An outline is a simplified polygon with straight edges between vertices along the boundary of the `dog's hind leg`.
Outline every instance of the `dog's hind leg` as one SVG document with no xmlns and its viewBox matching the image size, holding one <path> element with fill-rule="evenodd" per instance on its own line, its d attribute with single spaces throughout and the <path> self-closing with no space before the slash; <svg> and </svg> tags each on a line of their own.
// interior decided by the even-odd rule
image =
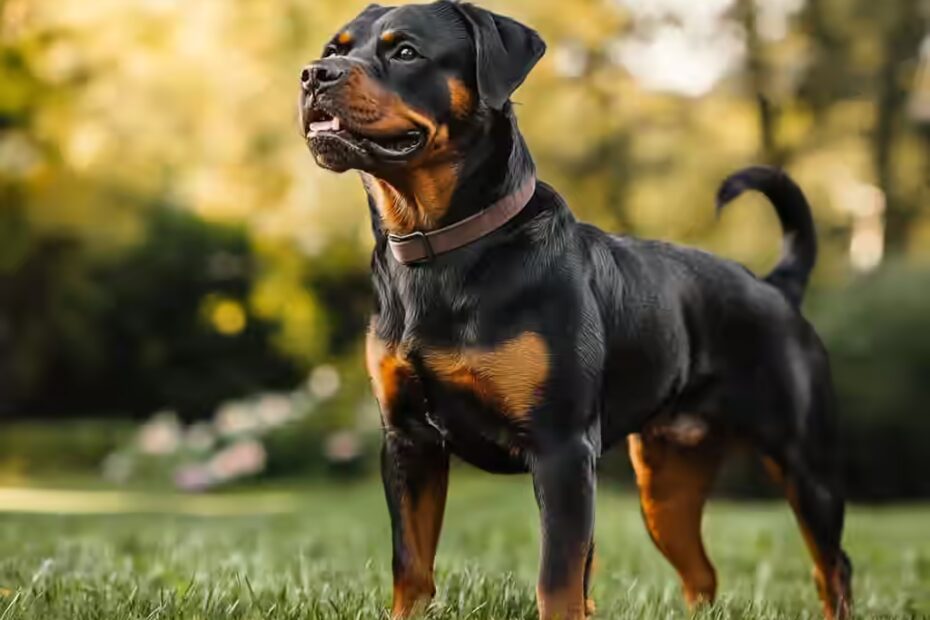
<svg viewBox="0 0 930 620">
<path fill-rule="evenodd" d="M 781 484 L 795 514 L 804 539 L 814 561 L 814 576 L 825 617 L 831 620 L 845 620 L 851 616 L 851 577 L 852 567 L 847 555 L 841 547 L 841 539 L 844 516 L 843 500 L 834 483 L 830 479 L 814 472 L 805 457 L 788 457 L 788 462 L 782 463 L 772 457 L 764 457 L 764 463 L 771 476 Z"/>
<path fill-rule="evenodd" d="M 845 509 L 835 412 L 836 405 L 825 353 L 819 348 L 809 350 L 805 359 L 806 369 L 801 389 L 789 390 L 787 402 L 803 407 L 797 412 L 779 418 L 789 423 L 781 428 L 781 437 L 760 437 L 764 463 L 770 475 L 781 485 L 794 512 L 806 544 L 814 561 L 814 576 L 826 619 L 845 620 L 851 617 L 852 594 L 851 589 L 852 566 L 841 545 Z"/>
<path fill-rule="evenodd" d="M 681 579 L 686 601 L 691 608 L 703 602 L 712 602 L 716 594 L 716 576 L 714 568 L 706 554 L 701 535 L 701 524 L 703 508 L 725 452 L 723 442 L 712 436 L 693 437 L 694 442 L 687 445 L 648 427 L 642 434 L 628 436 L 628 446 L 639 489 L 644 520 L 651 537 L 656 546 L 677 571 Z"/>
<path fill-rule="evenodd" d="M 852 564 L 841 546 L 841 541 L 844 519 L 844 500 L 841 492 L 838 472 L 829 463 L 831 457 L 824 458 L 824 452 L 834 449 L 831 445 L 809 445 L 804 441 L 799 445 L 790 447 L 781 454 L 764 456 L 763 461 L 770 475 L 781 485 L 794 512 L 806 544 L 814 561 L 814 577 L 826 617 L 830 620 L 845 620 L 851 617 L 852 594 L 851 589 Z"/>
</svg>

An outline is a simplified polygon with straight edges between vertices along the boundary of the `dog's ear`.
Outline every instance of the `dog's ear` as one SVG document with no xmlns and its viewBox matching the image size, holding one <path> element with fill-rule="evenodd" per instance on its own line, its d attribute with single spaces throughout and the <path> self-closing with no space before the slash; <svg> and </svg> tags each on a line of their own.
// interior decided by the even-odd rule
<svg viewBox="0 0 930 620">
<path fill-rule="evenodd" d="M 356 19 L 368 17 L 373 20 L 395 7 L 387 6 L 383 6 L 377 3 L 370 3 L 357 17 Z"/>
<path fill-rule="evenodd" d="M 453 3 L 472 29 L 476 51 L 476 75 L 479 98 L 491 108 L 499 111 L 509 99 L 512 93 L 521 85 L 528 74 L 545 52 L 547 46 L 536 31 L 512 19 L 491 12 L 468 3 Z"/>
<path fill-rule="evenodd" d="M 360 12 L 350 23 L 361 22 L 369 24 L 369 25 L 384 14 L 396 7 L 390 6 L 385 6 L 375 3 L 370 3 L 367 7 Z"/>
</svg>

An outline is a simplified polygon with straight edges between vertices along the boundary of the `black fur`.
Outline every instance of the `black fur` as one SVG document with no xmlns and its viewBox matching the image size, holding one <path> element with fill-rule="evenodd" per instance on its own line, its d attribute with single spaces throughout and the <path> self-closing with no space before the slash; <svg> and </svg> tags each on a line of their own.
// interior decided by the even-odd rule
<svg viewBox="0 0 930 620">
<path fill-rule="evenodd" d="M 774 205 L 784 231 L 784 245 L 781 260 L 772 272 L 765 279 L 783 292 L 795 306 L 800 306 L 810 274 L 814 267 L 817 255 L 817 240 L 811 210 L 803 193 L 790 177 L 779 170 L 760 166 L 745 169 L 730 176 L 721 185 L 717 195 L 717 210 L 721 210 L 731 201 L 748 189 L 756 190 L 764 194 Z"/>
<path fill-rule="evenodd" d="M 728 177 L 718 193 L 718 209 L 747 189 L 759 190 L 773 202 L 784 229 L 785 250 L 772 274 L 761 280 L 740 265 L 697 249 L 609 234 L 576 219 L 556 190 L 541 181 L 524 212 L 496 232 L 425 264 L 401 265 L 390 254 L 384 220 L 373 193 L 369 199 L 375 245 L 371 263 L 376 300 L 371 330 L 377 341 L 402 355 L 412 372 L 385 414 L 384 481 L 394 529 L 395 584 L 408 584 L 416 569 L 405 533 L 421 525 L 405 506 L 427 487 L 444 491 L 450 453 L 491 472 L 531 472 L 541 513 L 543 544 L 539 587 L 542 594 L 569 588 L 580 560 L 586 591 L 592 550 L 596 461 L 630 433 L 645 433 L 685 414 L 703 419 L 714 438 L 731 437 L 753 447 L 780 470 L 825 565 L 848 576 L 848 562 L 839 547 L 844 514 L 836 447 L 835 407 L 826 352 L 816 333 L 798 310 L 817 253 L 811 211 L 800 189 L 782 171 L 754 166 Z M 539 35 L 521 24 L 470 5 L 440 2 L 394 9 L 371 7 L 354 24 L 357 43 L 322 62 L 359 67 L 410 105 L 447 128 L 459 158 L 454 193 L 437 226 L 456 222 L 515 190 L 535 169 L 508 99 L 545 50 Z M 537 401 L 528 415 L 515 418 L 474 392 L 439 378 L 424 360 L 429 351 L 494 350 L 525 333 L 538 334 L 545 343 L 547 373 Z M 415 66 L 395 64 L 374 41 L 388 28 L 408 32 L 427 58 Z M 475 106 L 467 120 L 451 116 L 447 80 L 453 76 L 476 94 Z M 333 169 L 360 168 L 373 178 L 393 178 L 397 168 L 369 160 L 346 160 Z M 432 580 L 417 573 L 423 592 L 432 593 Z M 405 613 L 395 597 L 395 616 Z M 578 609 L 557 612 L 575 618 Z"/>
</svg>

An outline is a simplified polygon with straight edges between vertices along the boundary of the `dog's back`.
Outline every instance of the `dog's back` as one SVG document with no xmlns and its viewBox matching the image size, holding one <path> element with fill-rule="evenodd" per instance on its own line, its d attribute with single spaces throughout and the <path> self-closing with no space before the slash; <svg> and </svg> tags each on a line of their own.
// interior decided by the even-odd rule
<svg viewBox="0 0 930 620">
<path fill-rule="evenodd" d="M 776 374 L 795 391 L 803 389 L 785 368 L 794 368 L 800 375 L 814 367 L 825 371 L 823 347 L 798 307 L 817 253 L 810 208 L 797 186 L 783 172 L 761 166 L 739 171 L 724 182 L 719 193 L 718 209 L 747 189 L 759 189 L 773 201 L 786 234 L 782 259 L 770 275 L 760 279 L 740 264 L 698 249 L 663 242 L 607 234 L 589 224 L 578 224 L 578 238 L 599 277 L 591 279 L 596 298 L 600 299 L 608 343 L 607 375 L 623 375 L 623 389 L 614 389 L 616 382 L 605 381 L 606 408 L 624 412 L 622 418 L 605 423 L 605 446 L 642 425 L 647 419 L 676 411 L 705 412 L 709 417 L 743 419 L 761 414 L 735 392 L 770 391 L 762 382 L 778 383 Z"/>
</svg>

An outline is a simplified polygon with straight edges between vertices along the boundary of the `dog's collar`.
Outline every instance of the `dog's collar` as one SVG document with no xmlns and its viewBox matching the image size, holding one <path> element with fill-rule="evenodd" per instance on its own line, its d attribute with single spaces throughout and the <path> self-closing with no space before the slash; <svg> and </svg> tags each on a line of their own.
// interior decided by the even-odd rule
<svg viewBox="0 0 930 620">
<path fill-rule="evenodd" d="M 428 232 L 419 231 L 400 236 L 388 234 L 388 244 L 395 259 L 405 265 L 424 262 L 430 262 L 437 256 L 464 246 L 478 240 L 505 225 L 525 208 L 534 194 L 536 187 L 536 175 L 530 175 L 516 190 L 475 214 L 451 225 Z"/>
</svg>

